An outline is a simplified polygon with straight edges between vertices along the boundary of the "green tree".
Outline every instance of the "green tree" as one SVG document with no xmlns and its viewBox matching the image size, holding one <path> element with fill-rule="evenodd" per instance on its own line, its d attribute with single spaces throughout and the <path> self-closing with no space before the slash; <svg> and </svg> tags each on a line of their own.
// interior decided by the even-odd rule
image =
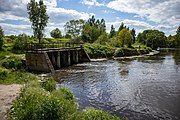
<svg viewBox="0 0 180 120">
<path fill-rule="evenodd" d="M 23 34 L 19 34 L 17 38 L 16 37 L 15 41 L 13 45 L 13 49 L 16 50 L 21 50 L 26 48 L 27 46 L 28 41 L 29 43 L 29 38 L 24 32 Z"/>
<path fill-rule="evenodd" d="M 31 0 L 27 5 L 27 11 L 29 15 L 29 18 L 32 23 L 32 26 L 31 26 L 33 30 L 34 36 L 38 38 L 39 40 L 39 44 L 42 37 L 43 37 L 43 33 L 45 28 L 47 25 L 49 17 L 48 16 L 46 9 L 47 9 L 46 6 L 45 4 L 44 6 L 43 0 L 39 0 L 39 4 L 38 2 L 35 2 L 35 0 Z"/>
<path fill-rule="evenodd" d="M 106 43 L 108 40 L 108 35 L 105 31 L 103 34 L 101 34 L 95 42 L 96 43 L 103 44 L 101 45 L 106 45 Z"/>
<path fill-rule="evenodd" d="M 167 38 L 163 32 L 162 31 L 154 30 L 147 30 L 143 31 L 141 34 L 140 32 L 137 38 L 139 42 L 145 45 L 147 45 L 147 46 L 152 48 L 153 49 L 157 49 L 159 47 L 166 47 L 167 45 Z"/>
<path fill-rule="evenodd" d="M 118 32 L 119 32 L 125 28 L 127 28 L 123 25 L 125 24 L 122 22 L 118 30 Z"/>
<path fill-rule="evenodd" d="M 111 30 L 110 31 L 109 38 L 111 38 L 115 36 L 116 34 L 116 33 L 115 29 L 113 25 L 111 25 Z"/>
<path fill-rule="evenodd" d="M 135 43 L 135 39 L 136 33 L 134 32 L 136 32 L 134 28 L 130 31 L 130 32 L 132 36 L 133 42 L 134 43 Z"/>
<path fill-rule="evenodd" d="M 176 33 L 179 35 L 180 35 L 180 25 L 177 29 Z"/>
<path fill-rule="evenodd" d="M 131 47 L 132 41 L 132 36 L 129 30 L 125 28 L 121 30 L 118 34 L 118 40 L 121 47 L 124 47 L 124 45 L 128 45 L 126 46 Z"/>
<path fill-rule="evenodd" d="M 76 41 L 77 42 L 81 41 L 80 40 L 79 38 L 80 38 L 83 28 L 84 22 L 85 21 L 81 19 L 79 20 L 70 20 L 70 21 L 66 23 L 64 27 L 65 27 L 66 34 L 70 35 L 72 39 Z"/>
<path fill-rule="evenodd" d="M 4 32 L 2 28 L 1 27 L 0 25 L 0 50 L 2 50 L 2 48 L 4 41 L 3 43 Z"/>
<path fill-rule="evenodd" d="M 92 43 L 98 39 L 98 37 L 106 32 L 106 28 L 105 21 L 104 19 L 99 20 L 99 18 L 97 21 L 93 15 L 91 19 L 90 17 L 89 20 L 84 24 L 82 34 L 82 39 L 84 42 L 88 42 Z"/>
<path fill-rule="evenodd" d="M 56 38 L 62 38 L 62 36 L 61 31 L 57 28 L 53 29 L 50 33 L 51 37 Z"/>
</svg>

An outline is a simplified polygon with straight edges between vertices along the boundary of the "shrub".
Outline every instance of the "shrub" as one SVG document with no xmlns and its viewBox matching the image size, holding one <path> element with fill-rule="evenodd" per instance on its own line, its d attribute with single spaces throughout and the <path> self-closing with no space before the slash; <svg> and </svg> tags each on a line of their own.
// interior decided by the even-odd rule
<svg viewBox="0 0 180 120">
<path fill-rule="evenodd" d="M 97 44 L 93 44 L 87 43 L 84 45 L 86 52 L 87 50 L 88 55 L 92 58 L 105 58 L 112 57 L 114 53 L 113 52 L 112 48 L 108 46 Z"/>
<path fill-rule="evenodd" d="M 28 84 L 22 91 L 22 92 L 18 98 L 13 104 L 13 106 L 10 111 L 8 116 L 9 120 L 65 120 L 71 118 L 71 117 L 76 111 L 76 107 L 74 102 L 67 100 L 66 100 L 61 97 L 61 94 L 59 94 L 60 96 L 57 96 L 48 92 L 44 89 L 40 87 L 37 87 L 38 85 L 33 82 L 33 83 Z M 36 87 L 34 87 L 35 84 Z"/>
<path fill-rule="evenodd" d="M 46 90 L 51 92 L 52 91 L 56 89 L 56 81 L 51 77 L 48 79 L 47 79 L 43 85 L 44 89 L 46 89 Z"/>
<path fill-rule="evenodd" d="M 72 92 L 68 89 L 64 87 L 61 87 L 57 90 L 52 92 L 53 95 L 58 97 L 62 97 L 60 98 L 64 99 L 71 101 L 74 101 L 74 96 Z"/>
<path fill-rule="evenodd" d="M 15 69 L 16 70 L 24 68 L 22 67 L 25 66 L 21 60 L 17 59 L 7 59 L 6 61 L 2 63 L 2 66 L 8 69 Z"/>
<path fill-rule="evenodd" d="M 121 119 L 117 117 L 109 114 L 103 111 L 94 109 L 90 109 L 86 110 L 83 114 L 83 120 L 119 120 Z"/>
<path fill-rule="evenodd" d="M 0 80 L 4 80 L 7 76 L 8 74 L 8 70 L 6 69 L 0 68 Z"/>
</svg>

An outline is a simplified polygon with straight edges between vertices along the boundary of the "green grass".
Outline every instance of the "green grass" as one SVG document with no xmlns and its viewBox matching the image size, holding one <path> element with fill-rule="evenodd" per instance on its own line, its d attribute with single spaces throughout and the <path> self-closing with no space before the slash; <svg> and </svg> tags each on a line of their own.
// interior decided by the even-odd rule
<svg viewBox="0 0 180 120">
<path fill-rule="evenodd" d="M 28 82 L 29 81 L 36 80 L 34 81 L 38 80 L 38 79 L 37 75 L 24 71 L 23 70 L 19 71 L 10 70 L 6 69 L 8 72 L 8 73 L 4 79 L 0 79 L 0 84 L 24 84 Z M 0 69 L 2 69 L 1 67 Z M 2 78 L 2 75 L 1 76 Z"/>
</svg>

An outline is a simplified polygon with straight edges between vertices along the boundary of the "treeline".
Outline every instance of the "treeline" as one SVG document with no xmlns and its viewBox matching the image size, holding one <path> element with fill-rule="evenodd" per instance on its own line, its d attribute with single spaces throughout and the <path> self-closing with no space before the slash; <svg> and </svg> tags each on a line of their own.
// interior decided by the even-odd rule
<svg viewBox="0 0 180 120">
<path fill-rule="evenodd" d="M 65 36 L 63 37 L 70 39 L 74 42 L 79 42 L 82 40 L 83 42 L 94 43 L 111 46 L 114 47 L 125 47 L 123 46 L 131 47 L 132 44 L 137 43 L 144 45 L 153 49 L 157 49 L 159 47 L 180 47 L 180 26 L 178 27 L 175 35 L 166 37 L 164 32 L 157 30 L 145 30 L 136 36 L 136 32 L 134 28 L 133 29 L 129 29 L 129 27 L 124 25 L 124 23 L 121 23 L 118 30 L 115 30 L 114 26 L 112 24 L 111 26 L 110 33 L 106 33 L 106 26 L 104 18 L 100 20 L 95 18 L 93 15 L 89 20 L 85 21 L 81 19 L 79 20 L 71 20 L 67 22 L 64 26 L 65 30 Z M 61 31 L 57 28 L 51 31 L 51 37 L 56 38 L 62 38 Z"/>
<path fill-rule="evenodd" d="M 164 32 L 157 30 L 145 30 L 141 33 L 139 33 L 136 37 L 136 32 L 134 28 L 130 30 L 129 27 L 124 25 L 122 22 L 117 31 L 114 27 L 115 26 L 111 25 L 110 33 L 106 33 L 106 24 L 104 19 L 98 20 L 93 16 L 86 21 L 85 21 L 81 19 L 79 20 L 71 20 L 67 22 L 64 26 L 65 31 L 65 35 L 62 35 L 62 32 L 57 28 L 53 29 L 50 33 L 51 37 L 55 39 L 48 38 L 44 38 L 40 41 L 46 43 L 51 42 L 64 41 L 79 43 L 81 40 L 85 43 L 95 43 L 103 45 L 105 45 L 113 47 L 127 47 L 131 48 L 133 43 L 144 45 L 153 49 L 157 49 L 159 47 L 170 47 L 174 48 L 176 47 L 180 47 L 180 25 L 178 28 L 175 35 L 166 37 Z M 4 43 L 5 42 L 9 43 L 8 42 L 12 43 L 13 41 L 13 49 L 18 49 L 22 47 L 25 43 L 34 42 L 38 42 L 38 39 L 33 36 L 28 36 L 24 33 L 17 36 L 13 35 L 5 37 L 2 29 L 0 25 L 0 48 L 1 50 Z"/>
</svg>

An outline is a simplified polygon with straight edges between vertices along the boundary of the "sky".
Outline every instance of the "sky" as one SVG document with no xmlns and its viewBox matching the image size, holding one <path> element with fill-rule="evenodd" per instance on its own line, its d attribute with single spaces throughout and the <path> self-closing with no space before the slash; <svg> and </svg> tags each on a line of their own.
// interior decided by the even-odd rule
<svg viewBox="0 0 180 120">
<path fill-rule="evenodd" d="M 50 31 L 58 27 L 64 35 L 64 27 L 65 23 L 71 20 L 75 20 L 82 19 L 86 21 L 94 15 L 96 19 L 105 19 L 107 32 L 109 32 L 112 24 L 117 31 L 122 22 L 131 29 L 134 28 L 136 31 L 136 35 L 144 30 L 151 29 L 156 29 L 164 32 L 166 36 L 176 34 L 177 29 L 180 24 L 180 0 L 44 0 L 44 3 L 47 7 L 47 11 L 50 18 L 46 28 L 45 29 L 45 33 L 46 37 L 50 37 Z M 0 0 L 0 26 L 3 28 L 5 35 L 18 35 L 24 33 L 28 35 L 32 35 L 33 31 L 31 28 L 31 23 L 28 18 L 27 9 L 27 4 L 31 0 Z"/>
</svg>

